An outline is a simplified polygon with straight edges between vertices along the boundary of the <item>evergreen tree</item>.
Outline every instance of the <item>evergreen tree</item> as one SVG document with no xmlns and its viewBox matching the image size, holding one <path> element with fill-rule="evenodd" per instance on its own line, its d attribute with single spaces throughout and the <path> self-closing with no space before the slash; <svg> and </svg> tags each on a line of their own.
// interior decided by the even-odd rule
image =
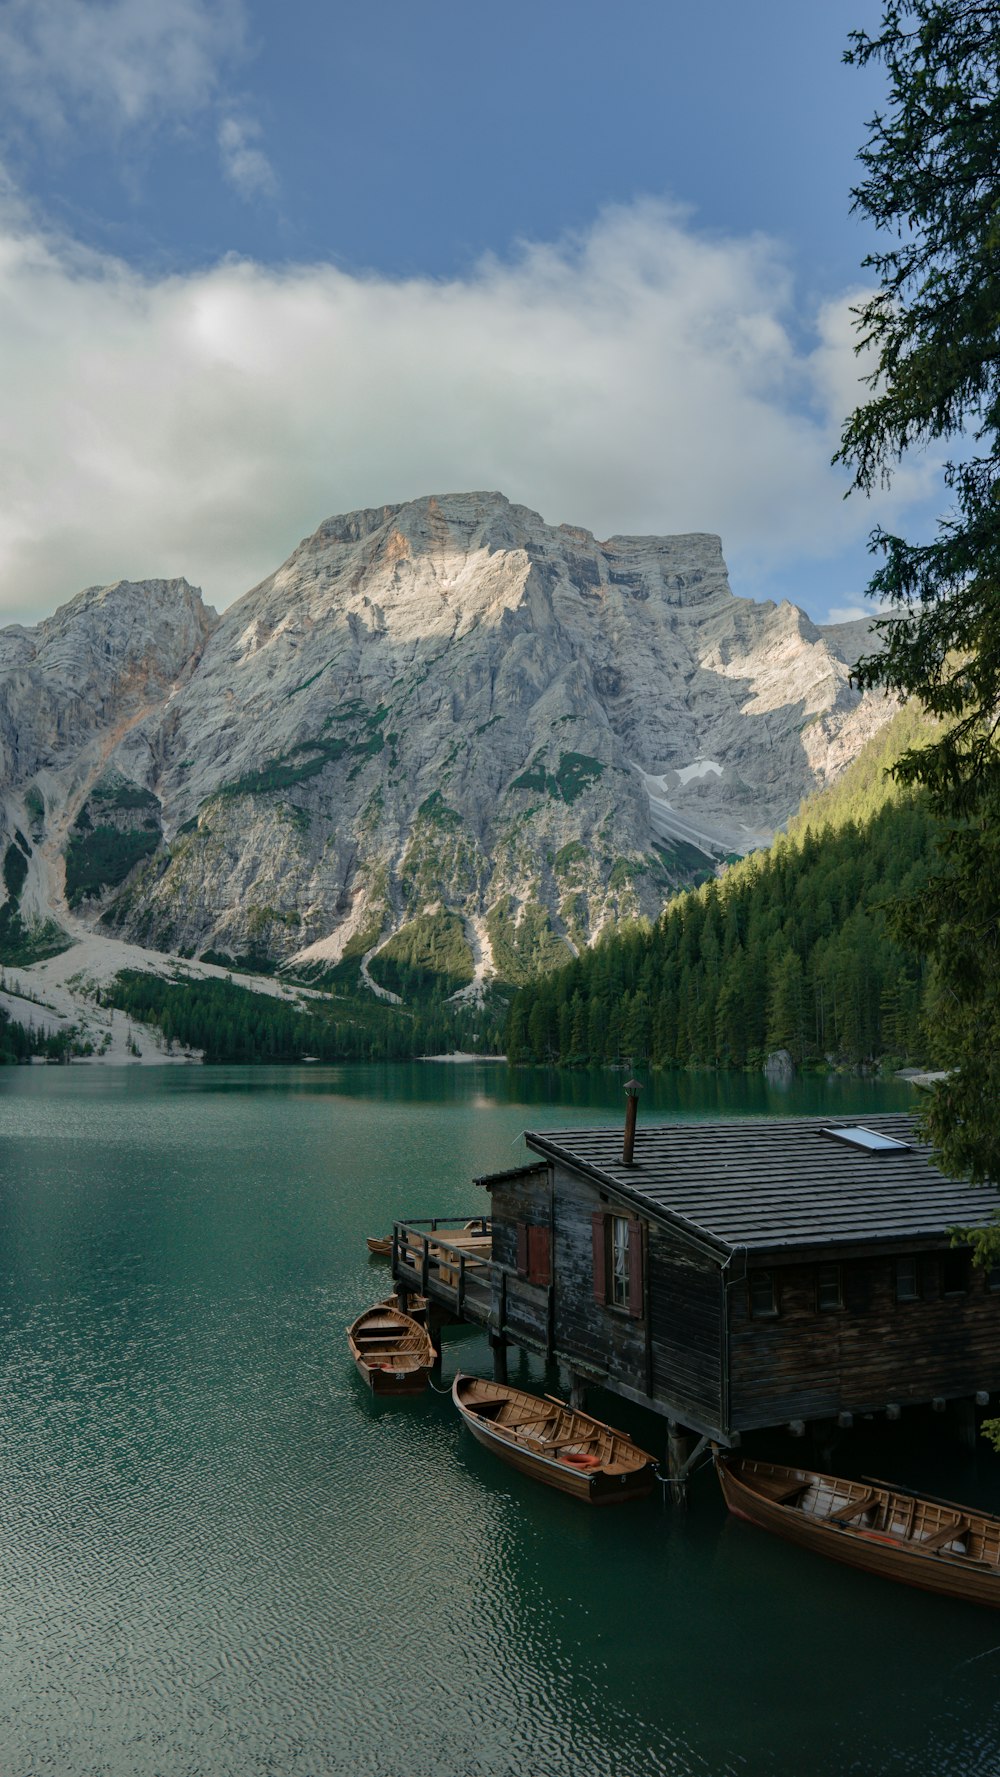
<svg viewBox="0 0 1000 1777">
<path fill-rule="evenodd" d="M 846 423 L 839 457 L 854 468 L 856 488 L 871 490 L 910 449 L 941 439 L 959 439 L 962 449 L 943 471 L 952 504 L 931 542 L 915 544 L 878 529 L 871 544 L 884 557 L 869 590 L 893 609 L 879 624 L 881 652 L 860 663 L 859 682 L 916 696 L 941 725 L 933 737 L 909 752 L 895 769 L 902 782 L 925 785 L 935 811 L 949 824 L 942 870 L 893 919 L 895 932 L 933 956 L 938 989 L 937 1048 L 949 1076 L 934 1092 L 924 1121 L 946 1170 L 978 1180 L 1000 1177 L 1000 754 L 1000 358 L 996 343 L 1000 302 L 1000 0 L 887 0 L 879 33 L 854 32 L 848 62 L 882 64 L 889 80 L 889 107 L 873 119 L 861 157 L 866 177 L 854 194 L 856 208 L 873 221 L 884 243 L 866 262 L 879 276 L 879 288 L 858 312 L 861 346 L 875 353 L 872 393 Z M 1000 1229 L 991 1250 L 1000 1255 Z"/>
<path fill-rule="evenodd" d="M 767 1044 L 769 1049 L 786 1049 L 795 1063 L 801 1063 L 806 1057 L 806 1026 L 803 973 L 801 958 L 789 945 L 778 953 L 771 972 L 768 1017 Z"/>
</svg>

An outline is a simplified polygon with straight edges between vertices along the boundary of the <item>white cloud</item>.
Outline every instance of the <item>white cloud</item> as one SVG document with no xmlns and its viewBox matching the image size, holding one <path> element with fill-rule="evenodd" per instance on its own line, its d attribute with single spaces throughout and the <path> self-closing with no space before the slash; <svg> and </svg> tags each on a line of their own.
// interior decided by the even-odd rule
<svg viewBox="0 0 1000 1777">
<path fill-rule="evenodd" d="M 246 51 L 245 0 L 33 0 L 0 0 L 0 98 L 5 134 L 65 143 L 82 135 L 121 142 L 128 132 L 174 130 L 213 110 L 222 112 L 216 131 L 222 174 L 245 199 L 273 196 L 278 186 L 269 159 L 260 145 L 261 128 L 255 120 L 233 110 L 225 76 Z"/>
<path fill-rule="evenodd" d="M 872 604 L 864 605 L 856 603 L 842 606 L 831 606 L 828 614 L 827 621 L 833 624 L 847 623 L 857 621 L 862 619 L 870 621 L 882 613 L 882 607 L 877 607 Z"/>
<path fill-rule="evenodd" d="M 228 116 L 222 120 L 217 133 L 223 168 L 227 177 L 241 195 L 247 198 L 273 195 L 277 188 L 277 181 L 272 167 L 266 155 L 257 144 L 261 133 L 259 124 L 245 117 Z"/>
<path fill-rule="evenodd" d="M 5 0 L 0 15 L 0 89 L 7 112 L 15 112 L 43 131 L 64 131 L 81 118 L 111 130 L 197 113 L 213 101 L 219 87 L 221 67 L 243 49 L 244 0 L 25 0 Z"/>
<path fill-rule="evenodd" d="M 230 260 L 198 273 L 155 280 L 42 235 L 9 201 L 0 216 L 0 605 L 7 613 L 47 610 L 83 585 L 117 578 L 186 573 L 220 606 L 275 567 L 303 534 L 337 511 L 456 489 L 496 487 L 555 521 L 579 522 L 597 532 L 721 531 L 728 556 L 768 572 L 854 548 L 872 523 L 872 506 L 840 499 L 845 478 L 828 467 L 843 414 L 856 397 L 850 334 L 835 304 L 818 314 L 815 349 L 802 350 L 788 269 L 771 241 L 700 237 L 680 212 L 649 202 L 605 213 L 582 237 L 522 248 L 452 281 L 350 275 L 327 264 L 276 269 Z"/>
</svg>

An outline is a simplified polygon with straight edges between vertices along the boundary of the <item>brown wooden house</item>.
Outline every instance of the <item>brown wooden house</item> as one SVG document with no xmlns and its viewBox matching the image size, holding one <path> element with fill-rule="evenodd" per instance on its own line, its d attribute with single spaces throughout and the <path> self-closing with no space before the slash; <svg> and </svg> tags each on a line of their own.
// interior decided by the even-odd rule
<svg viewBox="0 0 1000 1777">
<path fill-rule="evenodd" d="M 1000 1193 L 948 1180 L 935 1167 L 910 1117 L 896 1114 L 868 1117 L 862 1125 L 840 1117 L 678 1124 L 638 1129 L 631 1164 L 624 1163 L 621 1128 L 526 1133 L 534 1164 L 477 1181 L 492 1193 L 493 1246 L 487 1309 L 480 1284 L 468 1283 L 464 1307 L 490 1328 L 501 1364 L 506 1339 L 543 1352 L 568 1367 L 577 1385 L 599 1384 L 727 1446 L 748 1430 L 887 1411 L 892 1418 L 908 1405 L 987 1397 L 1000 1389 L 1000 1272 L 974 1269 L 969 1247 L 952 1244 L 952 1229 L 982 1224 L 1000 1204 Z"/>
</svg>

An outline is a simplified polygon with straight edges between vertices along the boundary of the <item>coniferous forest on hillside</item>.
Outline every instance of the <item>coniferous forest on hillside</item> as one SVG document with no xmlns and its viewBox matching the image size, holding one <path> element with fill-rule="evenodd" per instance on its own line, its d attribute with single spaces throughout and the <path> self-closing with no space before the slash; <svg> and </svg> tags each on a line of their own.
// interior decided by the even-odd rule
<svg viewBox="0 0 1000 1777">
<path fill-rule="evenodd" d="M 830 791 L 809 801 L 769 851 L 754 854 L 673 902 L 656 924 L 611 935 L 567 966 L 519 990 L 506 1028 L 509 1059 L 579 1065 L 628 1062 L 658 1066 L 756 1067 L 773 1050 L 786 1049 L 798 1066 L 924 1063 L 933 1060 L 934 980 L 921 957 L 893 940 L 886 915 L 892 901 L 916 899 L 935 866 L 937 826 L 922 796 L 899 793 L 887 771 L 905 748 L 919 743 L 927 724 L 913 708 L 903 710 Z"/>
<path fill-rule="evenodd" d="M 932 823 L 920 802 L 889 804 L 866 823 L 851 822 L 819 835 L 810 827 L 798 838 L 788 838 L 674 902 L 657 924 L 610 937 L 568 966 L 521 989 L 512 1004 L 507 1036 L 510 1060 L 589 1064 L 628 1061 L 664 1067 L 698 1065 L 742 1068 L 760 1064 L 768 1052 L 786 1048 L 796 1065 L 920 1062 L 928 1058 L 928 1020 L 934 991 L 920 958 L 901 949 L 888 933 L 884 907 L 889 897 L 917 895 L 929 871 Z"/>
<path fill-rule="evenodd" d="M 400 1060 L 462 1048 L 488 1053 L 499 1045 L 506 1002 L 481 1006 L 448 1007 L 436 996 L 409 1007 L 395 1007 L 353 996 L 316 995 L 296 1005 L 228 979 L 168 981 L 151 973 L 124 970 L 98 995 L 101 1003 L 121 1009 L 140 1024 L 154 1028 L 166 1048 L 201 1049 L 207 1062 L 292 1062 L 307 1058 L 324 1061 Z"/>
</svg>

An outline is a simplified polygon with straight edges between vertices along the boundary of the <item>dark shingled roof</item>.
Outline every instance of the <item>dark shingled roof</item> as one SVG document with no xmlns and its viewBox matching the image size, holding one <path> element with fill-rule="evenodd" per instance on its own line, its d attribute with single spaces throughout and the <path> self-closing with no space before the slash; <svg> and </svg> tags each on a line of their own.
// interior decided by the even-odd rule
<svg viewBox="0 0 1000 1777">
<path fill-rule="evenodd" d="M 767 1250 L 946 1237 L 952 1227 L 982 1225 L 1000 1205 L 1000 1193 L 992 1187 L 977 1188 L 948 1179 L 931 1163 L 929 1146 L 917 1142 L 914 1119 L 902 1113 L 871 1116 L 685 1123 L 638 1128 L 633 1168 L 622 1165 L 622 1127 L 525 1133 L 528 1146 L 587 1175 L 598 1184 L 639 1198 L 645 1211 L 725 1249 Z M 823 1131 L 861 1127 L 909 1144 L 907 1148 L 869 1153 Z"/>
</svg>

